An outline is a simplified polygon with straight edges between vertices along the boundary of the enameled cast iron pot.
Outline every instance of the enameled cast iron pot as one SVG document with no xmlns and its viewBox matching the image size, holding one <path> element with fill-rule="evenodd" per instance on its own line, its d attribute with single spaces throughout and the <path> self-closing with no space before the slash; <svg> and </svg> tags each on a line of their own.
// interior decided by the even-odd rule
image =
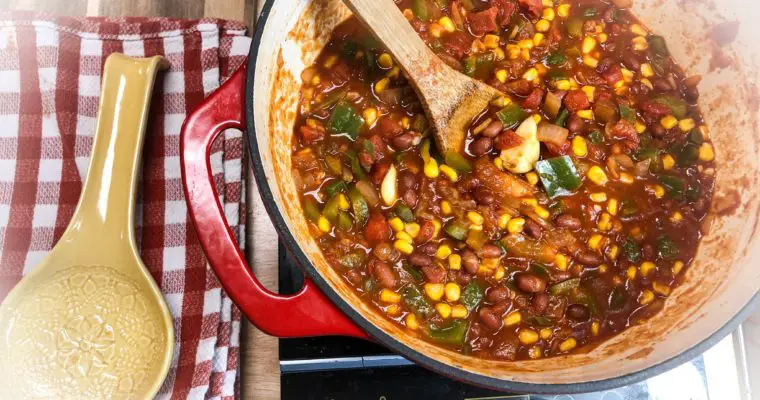
<svg viewBox="0 0 760 400">
<path fill-rule="evenodd" d="M 233 300 L 260 329 L 274 336 L 344 335 L 365 338 L 370 337 L 415 362 L 444 375 L 494 389 L 535 393 L 564 393 L 594 391 L 630 384 L 663 372 L 698 355 L 738 326 L 760 300 L 760 239 L 757 234 L 760 199 L 760 129 L 759 123 L 760 95 L 757 85 L 760 67 L 760 48 L 755 41 L 760 35 L 760 8 L 754 0 L 637 0 L 633 11 L 653 30 L 666 37 L 672 53 L 688 73 L 703 75 L 700 100 L 716 149 L 719 168 L 710 231 L 702 241 L 694 265 L 687 271 L 685 283 L 675 290 L 660 313 L 646 323 L 629 329 L 587 353 L 523 362 L 486 361 L 441 349 L 410 335 L 362 302 L 326 261 L 307 228 L 291 173 L 291 144 L 303 68 L 311 65 L 328 40 L 332 29 L 351 14 L 340 0 L 271 0 L 266 3 L 254 36 L 248 63 L 186 120 L 181 139 L 184 184 L 193 222 L 210 263 Z M 280 296 L 265 289 L 251 273 L 226 224 L 210 175 L 209 150 L 211 142 L 224 128 L 238 128 L 248 133 L 253 167 L 264 204 L 286 246 L 310 278 L 301 292 L 292 296 Z M 737 40 L 721 49 L 709 36 L 713 27 L 727 20 L 740 20 L 741 28 Z M 721 50 L 734 59 L 732 67 L 711 71 L 711 64 Z"/>
</svg>

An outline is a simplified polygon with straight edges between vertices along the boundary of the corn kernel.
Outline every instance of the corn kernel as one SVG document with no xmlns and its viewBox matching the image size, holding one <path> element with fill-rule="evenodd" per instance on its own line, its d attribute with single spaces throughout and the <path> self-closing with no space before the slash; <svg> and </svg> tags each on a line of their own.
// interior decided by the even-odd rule
<svg viewBox="0 0 760 400">
<path fill-rule="evenodd" d="M 512 234 L 522 232 L 523 228 L 525 224 L 525 219 L 521 218 L 513 218 L 509 220 L 507 224 L 507 228 L 508 232 Z"/>
<path fill-rule="evenodd" d="M 401 296 L 399 294 L 392 291 L 388 289 L 382 289 L 380 293 L 380 299 L 382 302 L 389 303 L 397 303 L 401 300 Z"/>
<path fill-rule="evenodd" d="M 326 217 L 322 216 L 320 216 L 318 220 L 318 227 L 321 232 L 326 233 L 330 232 L 331 228 L 331 225 L 329 221 Z"/>
<path fill-rule="evenodd" d="M 551 27 L 551 23 L 546 19 L 542 19 L 535 23 L 536 29 L 539 32 L 545 32 L 549 31 Z"/>
<path fill-rule="evenodd" d="M 652 67 L 651 64 L 647 63 L 643 63 L 640 67 L 640 71 L 643 77 L 652 77 L 654 76 L 654 72 Z"/>
<path fill-rule="evenodd" d="M 455 182 L 458 180 L 458 173 L 452 168 L 447 165 L 444 164 L 439 167 L 440 172 L 444 174 L 450 181 Z"/>
<path fill-rule="evenodd" d="M 569 16 L 570 12 L 570 4 L 562 4 L 557 7 L 557 15 L 563 18 L 565 18 Z"/>
<path fill-rule="evenodd" d="M 545 208 L 539 205 L 535 205 L 537 206 L 534 206 L 534 211 L 540 218 L 544 219 L 548 219 L 550 216 L 550 212 Z"/>
<path fill-rule="evenodd" d="M 658 184 L 657 184 L 653 186 L 653 188 L 655 197 L 659 199 L 663 198 L 665 194 L 665 190 L 663 186 Z"/>
<path fill-rule="evenodd" d="M 565 340 L 560 344 L 559 349 L 561 352 L 565 352 L 569 351 L 573 349 L 577 346 L 577 342 L 576 339 L 571 337 Z"/>
<path fill-rule="evenodd" d="M 611 198 L 608 202 L 607 206 L 607 210 L 609 214 L 615 216 L 618 212 L 619 202 L 616 198 Z"/>
<path fill-rule="evenodd" d="M 445 244 L 441 245 L 440 245 L 436 251 L 435 255 L 437 259 L 443 260 L 447 259 L 452 253 L 452 251 L 451 247 Z"/>
<path fill-rule="evenodd" d="M 444 16 L 439 19 L 438 23 L 448 32 L 454 32 L 456 29 L 456 27 L 452 20 L 447 16 Z"/>
<path fill-rule="evenodd" d="M 405 241 L 409 243 L 413 243 L 413 238 L 411 235 L 404 231 L 401 231 L 396 233 L 396 239 Z"/>
<path fill-rule="evenodd" d="M 598 273 L 603 274 L 605 274 L 608 270 L 608 266 L 605 264 L 600 264 L 598 268 Z"/>
<path fill-rule="evenodd" d="M 526 345 L 530 345 L 536 343 L 539 339 L 538 333 L 531 329 L 521 329 L 518 334 L 518 339 L 519 337 L 520 342 Z"/>
<path fill-rule="evenodd" d="M 488 34 L 483 37 L 483 42 L 486 48 L 494 49 L 495 48 L 499 47 L 499 44 L 500 38 L 498 35 Z"/>
<path fill-rule="evenodd" d="M 662 158 L 662 162 L 664 170 L 669 170 L 673 168 L 675 164 L 675 159 L 669 154 L 665 154 Z"/>
<path fill-rule="evenodd" d="M 435 308 L 438 313 L 443 319 L 447 319 L 451 315 L 452 309 L 450 305 L 445 303 L 436 303 Z"/>
<path fill-rule="evenodd" d="M 588 66 L 592 68 L 596 68 L 598 66 L 599 60 L 589 55 L 584 55 L 583 58 L 583 63 L 587 66 Z"/>
<path fill-rule="evenodd" d="M 645 305 L 649 303 L 653 300 L 654 300 L 654 294 L 651 290 L 646 289 L 641 292 L 641 293 L 638 299 L 638 302 L 643 305 Z"/>
<path fill-rule="evenodd" d="M 385 69 L 389 69 L 394 66 L 393 65 L 393 60 L 391 55 L 387 53 L 382 53 L 378 58 L 378 62 L 381 67 Z"/>
<path fill-rule="evenodd" d="M 401 310 L 399 305 L 397 304 L 389 304 L 385 309 L 386 314 L 387 314 L 391 316 L 396 316 L 400 314 Z"/>
<path fill-rule="evenodd" d="M 597 336 L 599 333 L 600 328 L 600 324 L 598 321 L 594 321 L 593 323 L 592 321 L 591 329 L 592 335 Z"/>
<path fill-rule="evenodd" d="M 621 68 L 621 73 L 623 76 L 625 82 L 628 83 L 632 82 L 633 80 L 634 75 L 632 71 L 631 71 L 626 68 Z"/>
<path fill-rule="evenodd" d="M 528 354 L 531 359 L 537 359 L 541 358 L 543 354 L 543 349 L 539 346 L 533 346 L 528 350 Z"/>
<path fill-rule="evenodd" d="M 690 118 L 686 118 L 688 119 L 683 119 L 678 122 L 679 129 L 683 132 L 687 133 L 694 129 L 696 125 L 694 120 Z"/>
<path fill-rule="evenodd" d="M 362 113 L 366 124 L 369 128 L 370 127 L 377 121 L 378 114 L 377 109 L 373 108 L 367 108 Z"/>
<path fill-rule="evenodd" d="M 405 226 L 404 222 L 398 217 L 394 217 L 389 220 L 389 223 L 391 227 L 395 232 L 399 232 L 404 230 Z"/>
<path fill-rule="evenodd" d="M 523 49 L 532 49 L 534 46 L 533 40 L 531 39 L 522 39 L 524 40 L 520 40 L 517 44 L 518 48 Z"/>
<path fill-rule="evenodd" d="M 405 129 L 409 129 L 411 121 L 410 121 L 409 117 L 403 116 L 399 121 L 400 125 Z"/>
<path fill-rule="evenodd" d="M 629 280 L 632 280 L 636 278 L 637 274 L 638 271 L 636 267 L 632 266 L 626 270 L 626 275 Z"/>
<path fill-rule="evenodd" d="M 628 184 L 633 184 L 635 179 L 633 175 L 629 173 L 622 172 L 619 174 L 620 178 L 619 179 L 621 183 Z"/>
<path fill-rule="evenodd" d="M 546 8 L 544 8 L 542 15 L 543 19 L 547 20 L 548 21 L 553 21 L 555 17 L 555 13 L 554 9 L 550 6 Z"/>
<path fill-rule="evenodd" d="M 616 245 L 612 245 L 606 250 L 606 254 L 607 256 L 610 260 L 614 260 L 617 258 L 619 251 L 619 247 Z"/>
<path fill-rule="evenodd" d="M 651 90 L 653 89 L 653 85 L 651 81 L 649 79 L 643 78 L 639 80 L 641 81 L 640 82 L 646 86 Z"/>
<path fill-rule="evenodd" d="M 460 270 L 461 268 L 461 256 L 458 254 L 451 254 L 448 258 L 449 269 L 454 270 Z"/>
<path fill-rule="evenodd" d="M 507 229 L 509 221 L 510 221 L 511 217 L 510 215 L 505 213 L 505 214 L 500 215 L 498 221 L 498 225 L 500 229 Z"/>
<path fill-rule="evenodd" d="M 538 76 L 538 71 L 534 68 L 530 68 L 524 73 L 522 77 L 527 81 L 531 82 L 535 80 Z"/>
<path fill-rule="evenodd" d="M 588 149 L 586 141 L 582 136 L 575 136 L 572 140 L 572 150 L 576 157 L 585 157 L 588 153 Z"/>
<path fill-rule="evenodd" d="M 568 266 L 568 262 L 567 258 L 568 257 L 563 254 L 559 253 L 557 253 L 554 258 L 554 267 L 562 271 L 566 271 Z"/>
<path fill-rule="evenodd" d="M 490 104 L 495 106 L 498 107 L 504 107 L 510 104 L 511 104 L 511 100 L 507 97 L 503 96 L 500 96 L 492 100 Z"/>
<path fill-rule="evenodd" d="M 408 8 L 403 10 L 403 14 L 404 16 L 407 20 L 411 20 L 415 17 L 413 11 L 410 9 Z"/>
<path fill-rule="evenodd" d="M 632 46 L 635 51 L 644 51 L 648 49 L 649 47 L 648 43 L 646 38 L 642 36 L 638 36 L 633 39 L 632 40 Z"/>
<path fill-rule="evenodd" d="M 500 262 L 500 258 L 499 257 L 495 257 L 493 258 L 484 258 L 481 262 L 481 266 L 489 270 L 493 270 L 494 269 L 498 266 Z"/>
<path fill-rule="evenodd" d="M 561 79 L 554 82 L 554 85 L 556 89 L 561 90 L 570 90 L 571 86 L 571 84 L 569 80 L 565 79 Z"/>
<path fill-rule="evenodd" d="M 438 235 L 440 232 L 442 226 L 440 221 L 436 219 L 433 219 L 432 222 L 434 227 L 433 238 L 438 237 Z"/>
<path fill-rule="evenodd" d="M 503 279 L 506 274 L 506 270 L 502 266 L 498 266 L 500 267 L 497 267 L 495 272 L 494 273 L 493 278 L 498 281 L 502 279 Z"/>
<path fill-rule="evenodd" d="M 485 221 L 483 216 L 479 213 L 475 211 L 469 211 L 466 215 L 469 221 L 473 224 L 478 225 L 482 225 Z"/>
<path fill-rule="evenodd" d="M 589 54 L 595 49 L 597 45 L 597 40 L 592 37 L 588 36 L 583 39 L 582 45 L 582 49 L 581 49 L 583 54 Z"/>
<path fill-rule="evenodd" d="M 500 49 L 502 48 L 497 48 L 492 50 L 493 53 L 496 61 L 500 61 L 504 60 L 505 56 L 504 50 Z"/>
<path fill-rule="evenodd" d="M 424 173 L 426 177 L 433 179 L 433 178 L 437 178 L 439 175 L 439 169 L 437 161 L 433 158 L 430 158 L 425 164 L 423 168 Z"/>
<path fill-rule="evenodd" d="M 602 235 L 598 234 L 594 234 L 588 239 L 587 243 L 588 247 L 594 250 L 599 250 L 601 247 L 601 242 L 603 238 Z"/>
<path fill-rule="evenodd" d="M 509 59 L 514 60 L 520 57 L 521 53 L 521 49 L 517 45 L 509 44 L 506 47 L 506 53 L 509 58 Z"/>
<path fill-rule="evenodd" d="M 595 165 L 590 168 L 587 172 L 587 177 L 594 183 L 600 186 L 606 185 L 608 181 L 608 178 L 605 172 L 600 167 Z"/>
<path fill-rule="evenodd" d="M 457 319 L 462 319 L 466 318 L 468 314 L 468 310 L 467 309 L 464 305 L 459 304 L 452 306 L 451 317 Z"/>
<path fill-rule="evenodd" d="M 421 229 L 420 225 L 417 223 L 411 222 L 413 223 L 406 223 L 404 227 L 404 231 L 409 234 L 412 238 L 416 238 L 418 236 Z"/>
<path fill-rule="evenodd" d="M 553 334 L 553 330 L 550 328 L 543 328 L 539 331 L 539 335 L 541 339 L 546 340 L 550 339 L 551 338 Z"/>
<path fill-rule="evenodd" d="M 442 200 L 440 204 L 441 210 L 444 215 L 450 215 L 452 212 L 451 204 L 447 201 L 446 200 Z"/>
<path fill-rule="evenodd" d="M 554 5 L 554 0 L 542 0 L 541 2 L 543 7 L 553 7 Z"/>
<path fill-rule="evenodd" d="M 507 79 L 508 75 L 507 71 L 503 69 L 498 69 L 500 70 L 495 71 L 495 75 L 498 81 L 499 80 L 501 83 L 505 83 Z"/>
<path fill-rule="evenodd" d="M 347 198 L 344 194 L 340 193 L 339 195 L 338 193 L 338 206 L 341 210 L 345 211 L 349 209 L 351 205 Z"/>
<path fill-rule="evenodd" d="M 446 300 L 450 302 L 454 302 L 458 301 L 461 295 L 461 289 L 459 285 L 455 283 L 451 282 L 446 284 L 444 289 L 445 293 Z"/>
<path fill-rule="evenodd" d="M 399 240 L 394 241 L 394 248 L 400 252 L 406 255 L 407 255 L 411 254 L 414 250 L 414 249 L 413 245 L 409 242 L 404 240 Z"/>
<path fill-rule="evenodd" d="M 640 272 L 641 272 L 642 276 L 647 277 L 652 271 L 656 269 L 656 265 L 652 262 L 646 261 L 641 264 L 639 268 Z"/>
<path fill-rule="evenodd" d="M 397 66 L 395 66 L 391 68 L 391 69 L 387 74 L 386 76 L 390 79 L 397 79 L 400 73 L 400 68 Z"/>
<path fill-rule="evenodd" d="M 669 286 L 658 281 L 654 281 L 652 284 L 652 287 L 655 292 L 663 296 L 667 296 L 671 293 L 671 289 Z"/>
<path fill-rule="evenodd" d="M 581 89 L 586 95 L 590 102 L 594 101 L 595 92 L 596 88 L 593 86 L 586 85 L 582 87 L 581 88 Z"/>
<path fill-rule="evenodd" d="M 333 67 L 336 63 L 338 59 L 338 56 L 336 55 L 331 55 L 327 57 L 326 58 L 323 65 L 324 65 L 325 68 L 329 69 Z"/>
<path fill-rule="evenodd" d="M 527 172 L 525 176 L 527 181 L 532 185 L 536 185 L 537 184 L 539 179 L 538 175 L 534 172 Z"/>
<path fill-rule="evenodd" d="M 387 78 L 383 78 L 378 81 L 375 84 L 374 88 L 376 93 L 379 94 L 383 92 L 388 86 L 390 84 L 390 80 Z"/>
<path fill-rule="evenodd" d="M 434 301 L 439 301 L 442 297 L 444 293 L 444 285 L 439 283 L 426 283 L 424 286 L 424 290 L 427 296 Z"/>
<path fill-rule="evenodd" d="M 521 58 L 526 61 L 529 61 L 531 57 L 530 54 L 530 50 L 528 49 L 522 49 L 520 55 Z"/>
<path fill-rule="evenodd" d="M 670 216 L 670 221 L 673 223 L 677 223 L 682 221 L 683 219 L 683 214 L 677 211 Z"/>
<path fill-rule="evenodd" d="M 540 46 L 544 39 L 544 34 L 539 32 L 540 33 L 536 33 L 533 38 L 533 42 L 534 46 Z"/>
<path fill-rule="evenodd" d="M 597 224 L 598 229 L 602 231 L 608 231 L 611 229 L 612 225 L 611 221 L 611 217 L 609 213 L 603 212 L 600 216 L 598 221 Z"/>
<path fill-rule="evenodd" d="M 320 84 L 321 82 L 321 77 L 318 75 L 316 75 L 312 78 L 311 83 L 314 87 L 315 86 Z"/>
<path fill-rule="evenodd" d="M 607 201 L 607 194 L 604 192 L 594 192 L 589 195 L 589 197 L 593 202 L 600 203 Z"/>
<path fill-rule="evenodd" d="M 587 120 L 591 120 L 594 118 L 594 114 L 592 110 L 588 109 L 584 110 L 579 110 L 575 113 L 583 119 Z"/>
<path fill-rule="evenodd" d="M 714 151 L 713 146 L 709 143 L 704 143 L 700 146 L 699 151 L 699 158 L 701 161 L 708 162 L 714 160 L 715 154 L 714 156 Z"/>
<path fill-rule="evenodd" d="M 608 34 L 604 33 L 600 33 L 598 36 L 598 41 L 601 43 L 606 43 L 608 40 Z"/>
<path fill-rule="evenodd" d="M 521 317 L 521 313 L 518 311 L 512 311 L 504 317 L 503 322 L 505 326 L 512 326 L 520 323 L 522 318 Z"/>
<path fill-rule="evenodd" d="M 419 324 L 415 315 L 416 314 L 410 313 L 405 318 L 405 323 L 406 327 L 413 330 L 417 330 L 419 328 Z"/>
<path fill-rule="evenodd" d="M 630 27 L 630 31 L 636 35 L 641 36 L 647 36 L 648 32 L 642 25 L 638 24 L 632 24 Z"/>
<path fill-rule="evenodd" d="M 440 38 L 442 34 L 445 30 L 445 28 L 439 24 L 434 22 L 430 24 L 428 28 L 428 32 L 434 37 L 436 38 Z"/>
<path fill-rule="evenodd" d="M 678 275 L 680 273 L 684 266 L 684 263 L 681 261 L 675 261 L 672 268 L 672 272 L 674 275 Z"/>
</svg>

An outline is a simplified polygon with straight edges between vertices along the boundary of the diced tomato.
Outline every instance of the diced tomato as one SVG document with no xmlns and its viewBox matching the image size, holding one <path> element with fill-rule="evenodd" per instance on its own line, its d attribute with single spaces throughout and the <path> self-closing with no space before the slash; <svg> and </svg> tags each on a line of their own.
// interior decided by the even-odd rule
<svg viewBox="0 0 760 400">
<path fill-rule="evenodd" d="M 574 113 L 579 110 L 588 109 L 590 105 L 587 95 L 581 90 L 575 90 L 568 92 L 564 99 L 564 105 L 569 111 Z"/>
<path fill-rule="evenodd" d="M 542 15 L 543 7 L 542 0 L 519 0 L 520 6 L 526 9 L 537 17 Z"/>
<path fill-rule="evenodd" d="M 443 45 L 446 52 L 455 57 L 460 59 L 464 57 L 469 53 L 473 39 L 469 34 L 461 31 L 458 31 L 451 33 L 444 36 Z"/>
<path fill-rule="evenodd" d="M 635 152 L 639 147 L 640 139 L 634 127 L 630 122 L 621 119 L 609 130 L 613 139 L 621 141 L 621 144 L 630 150 Z"/>
<path fill-rule="evenodd" d="M 515 13 L 517 6 L 514 0 L 491 0 L 490 4 L 494 6 L 499 10 L 498 21 L 501 27 L 506 27 L 509 23 Z"/>
<path fill-rule="evenodd" d="M 378 161 L 384 158 L 385 154 L 384 152 L 387 146 L 387 145 L 384 139 L 378 135 L 372 135 L 369 140 L 373 144 L 374 150 L 374 160 Z"/>
<path fill-rule="evenodd" d="M 532 110 L 536 109 L 542 102 L 544 95 L 544 89 L 534 88 L 530 93 L 521 103 L 522 108 Z"/>
<path fill-rule="evenodd" d="M 666 105 L 661 103 L 651 102 L 645 102 L 640 105 L 639 108 L 643 114 L 647 116 L 652 118 L 656 118 L 663 117 L 671 112 L 671 108 Z"/>
<path fill-rule="evenodd" d="M 337 86 L 341 86 L 345 84 L 351 77 L 351 71 L 348 65 L 344 61 L 340 61 L 330 69 L 329 72 L 330 81 Z"/>
<path fill-rule="evenodd" d="M 375 160 L 373 155 L 369 153 L 365 150 L 361 150 L 358 155 L 358 158 L 360 163 L 362 167 L 366 169 L 370 169 L 372 166 Z"/>
<path fill-rule="evenodd" d="M 303 125 L 299 127 L 299 131 L 305 143 L 309 144 L 320 140 L 324 138 L 325 134 L 325 129 L 319 126 L 315 128 L 308 125 Z"/>
<path fill-rule="evenodd" d="M 378 119 L 377 124 L 375 130 L 381 135 L 386 138 L 390 138 L 400 134 L 403 132 L 403 128 L 400 123 L 395 120 L 391 118 L 386 116 Z"/>
<path fill-rule="evenodd" d="M 370 243 L 375 244 L 385 241 L 390 239 L 391 233 L 391 228 L 383 215 L 378 212 L 373 212 L 370 217 L 364 230 L 364 236 Z"/>
<path fill-rule="evenodd" d="M 613 85 L 624 78 L 621 71 L 621 67 L 618 65 L 612 65 L 609 69 L 602 74 L 602 75 L 609 85 Z"/>
<path fill-rule="evenodd" d="M 521 96 L 526 96 L 531 93 L 533 87 L 531 83 L 523 79 L 521 79 L 516 81 L 508 83 L 507 86 L 507 91 L 513 94 Z"/>
<path fill-rule="evenodd" d="M 486 33 L 496 31 L 499 27 L 496 22 L 499 11 L 497 7 L 490 7 L 490 8 L 477 12 L 472 12 L 467 15 L 467 20 L 469 24 L 470 30 L 474 35 L 479 36 L 483 35 Z"/>
<path fill-rule="evenodd" d="M 518 146 L 522 144 L 524 140 L 521 136 L 517 135 L 515 131 L 511 130 L 507 130 L 496 137 L 494 143 L 494 147 L 498 150 L 503 150 L 511 148 Z"/>
<path fill-rule="evenodd" d="M 570 141 L 566 141 L 561 145 L 563 146 L 558 146 L 554 144 L 546 142 L 544 144 L 552 155 L 557 156 L 568 155 L 572 154 Z"/>
<path fill-rule="evenodd" d="M 376 184 L 380 184 L 385 176 L 390 167 L 390 161 L 386 160 L 383 162 L 377 163 L 372 167 L 371 174 L 372 181 Z"/>
</svg>

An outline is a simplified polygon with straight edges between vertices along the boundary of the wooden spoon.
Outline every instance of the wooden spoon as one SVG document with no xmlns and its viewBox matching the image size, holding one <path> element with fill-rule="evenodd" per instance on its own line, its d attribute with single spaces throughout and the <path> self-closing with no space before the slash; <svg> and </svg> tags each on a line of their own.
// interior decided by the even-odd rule
<svg viewBox="0 0 760 400">
<path fill-rule="evenodd" d="M 462 152 L 467 131 L 476 116 L 483 112 L 491 100 L 503 94 L 489 85 L 469 77 L 451 68 L 433 53 L 414 30 L 392 0 L 343 0 L 353 12 L 386 47 L 406 74 L 422 101 L 423 106 L 435 130 L 436 143 L 440 152 L 444 154 L 448 152 Z"/>
<path fill-rule="evenodd" d="M 169 65 L 161 58 L 133 59 L 120 54 L 110 55 L 105 64 L 97 125 L 89 170 L 80 200 L 70 224 L 51 253 L 12 290 L 0 307 L 0 397 L 17 399 L 34 398 L 76 399 L 95 398 L 152 398 L 159 389 L 168 372 L 173 353 L 173 321 L 161 292 L 140 259 L 134 240 L 134 201 L 149 101 L 157 71 Z"/>
</svg>

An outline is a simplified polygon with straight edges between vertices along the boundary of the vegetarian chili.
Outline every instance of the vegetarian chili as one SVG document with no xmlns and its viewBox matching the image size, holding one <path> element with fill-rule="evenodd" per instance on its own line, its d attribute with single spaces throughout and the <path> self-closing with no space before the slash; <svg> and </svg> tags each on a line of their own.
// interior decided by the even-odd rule
<svg viewBox="0 0 760 400">
<path fill-rule="evenodd" d="M 463 154 L 438 154 L 421 103 L 393 59 L 353 17 L 339 26 L 316 63 L 305 70 L 292 156 L 294 180 L 302 196 L 303 212 L 326 258 L 363 299 L 413 334 L 451 350 L 484 358 L 512 360 L 534 359 L 581 351 L 655 314 L 678 284 L 694 256 L 712 196 L 715 171 L 713 147 L 697 105 L 699 77 L 687 77 L 671 57 L 665 39 L 653 33 L 631 14 L 627 0 L 401 0 L 396 3 L 423 40 L 452 68 L 486 82 L 503 92 L 470 126 Z"/>
</svg>

